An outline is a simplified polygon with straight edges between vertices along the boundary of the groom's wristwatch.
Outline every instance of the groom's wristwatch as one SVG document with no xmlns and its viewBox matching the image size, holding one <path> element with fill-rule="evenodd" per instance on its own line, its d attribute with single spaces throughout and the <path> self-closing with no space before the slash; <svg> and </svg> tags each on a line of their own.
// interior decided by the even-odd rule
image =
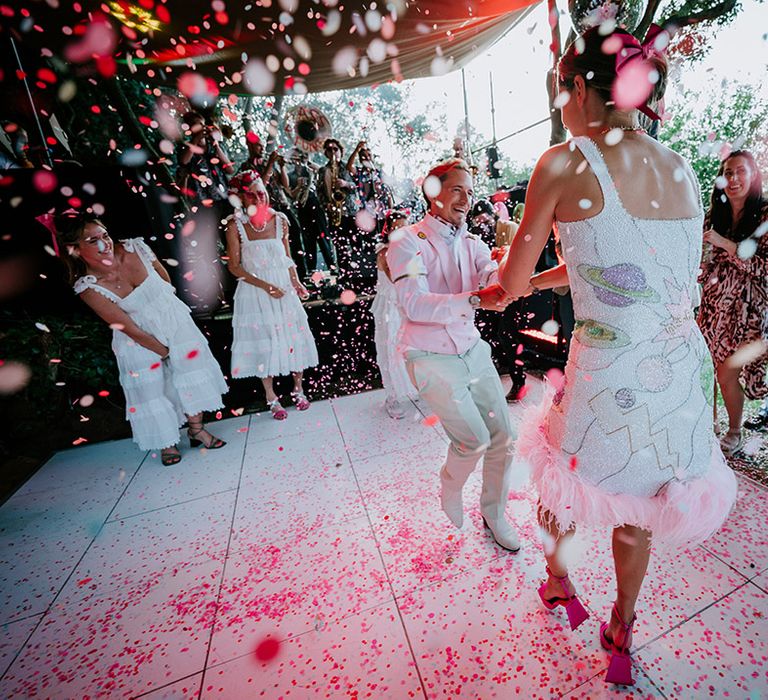
<svg viewBox="0 0 768 700">
<path fill-rule="evenodd" d="M 472 294 L 474 295 L 470 295 L 468 299 L 469 303 L 473 308 L 478 308 L 481 303 L 481 297 L 476 294 Z"/>
</svg>

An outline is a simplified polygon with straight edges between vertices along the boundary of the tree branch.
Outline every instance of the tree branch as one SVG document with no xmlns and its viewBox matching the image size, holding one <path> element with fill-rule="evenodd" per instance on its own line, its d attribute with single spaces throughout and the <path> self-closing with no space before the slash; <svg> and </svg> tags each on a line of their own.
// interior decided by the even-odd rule
<svg viewBox="0 0 768 700">
<path fill-rule="evenodd" d="M 550 47 L 553 58 L 553 65 L 546 73 L 546 85 L 550 110 L 550 146 L 565 141 L 565 131 L 560 110 L 553 108 L 557 85 L 556 67 L 562 54 L 562 47 L 559 23 L 559 13 L 556 0 L 548 0 L 548 17 L 551 29 L 551 42 Z"/>
<path fill-rule="evenodd" d="M 662 0 L 648 0 L 645 12 L 641 20 L 634 33 L 641 40 L 645 37 L 652 23 L 661 1 Z"/>
<path fill-rule="evenodd" d="M 722 1 L 704 10 L 686 15 L 671 16 L 662 22 L 662 26 L 666 27 L 683 27 L 714 20 L 733 11 L 738 4 L 738 0 L 722 0 Z"/>
</svg>

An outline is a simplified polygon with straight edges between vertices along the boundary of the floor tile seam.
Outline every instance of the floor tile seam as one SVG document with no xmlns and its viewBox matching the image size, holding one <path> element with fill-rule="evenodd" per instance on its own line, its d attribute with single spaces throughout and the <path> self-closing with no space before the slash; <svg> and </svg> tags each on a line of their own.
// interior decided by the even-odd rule
<svg viewBox="0 0 768 700">
<path fill-rule="evenodd" d="M 313 424 L 308 426 L 304 426 L 300 432 L 294 435 L 277 435 L 273 437 L 260 438 L 257 435 L 253 416 L 264 414 L 264 423 L 271 427 L 276 421 L 271 416 L 268 411 L 257 413 L 249 414 L 250 419 L 248 427 L 247 437 L 245 443 L 247 449 L 251 444 L 251 440 L 259 440 L 262 442 L 270 442 L 276 440 L 283 440 L 290 437 L 299 437 L 304 434 L 309 433 L 319 432 L 327 429 L 327 426 Z M 328 401 L 335 418 L 331 400 Z M 257 437 L 251 437 L 252 435 Z"/>
<path fill-rule="evenodd" d="M 201 676 L 200 686 L 197 694 L 198 700 L 201 700 L 204 686 L 207 666 L 210 656 L 218 612 L 225 580 L 229 555 L 237 510 L 247 450 L 248 441 L 246 440 L 243 445 L 240 468 L 232 511 L 226 548 L 218 588 L 215 599 L 215 605 L 207 643 Z M 253 418 L 250 414 L 246 425 L 249 436 Z"/>
<path fill-rule="evenodd" d="M 1 622 L 0 623 L 0 629 L 5 627 L 16 623 L 21 622 L 46 614 L 44 610 L 40 612 L 27 614 L 21 617 L 15 618 Z"/>
<path fill-rule="evenodd" d="M 73 606 L 77 605 L 90 595 L 94 598 L 94 602 L 98 602 L 112 595 L 138 583 L 146 579 L 146 575 L 131 576 L 125 583 L 117 585 L 111 586 L 100 591 L 83 591 L 82 596 L 72 601 Z M 212 563 L 223 565 L 226 558 L 222 555 L 220 559 L 204 554 L 200 554 L 195 557 L 201 559 L 197 562 L 194 557 L 191 561 L 184 562 L 193 570 Z M 37 613 L 47 616 L 56 615 L 59 611 L 52 610 L 54 603 L 53 603 L 42 613 Z M 182 568 L 180 564 L 168 563 L 162 576 L 167 575 L 168 571 L 175 568 L 177 569 Z M 61 610 L 67 609 L 62 605 Z"/>
<path fill-rule="evenodd" d="M 352 456 L 350 453 L 350 461 L 353 463 L 358 463 L 386 456 L 389 456 L 398 452 L 403 452 L 407 450 L 411 450 L 430 443 L 426 438 L 423 442 L 420 442 L 410 446 L 376 453 L 377 454 L 369 454 L 365 456 Z M 447 440 L 443 442 L 443 445 L 449 445 Z"/>
<path fill-rule="evenodd" d="M 96 533 L 91 539 L 61 584 L 34 627 L 16 653 L 6 669 L 0 676 L 0 683 L 4 679 L 7 674 L 13 667 L 20 655 L 36 632 L 44 618 L 54 605 L 97 538 L 101 532 L 123 496 L 147 459 L 150 451 L 147 451 L 130 479 L 128 479 L 122 492 L 117 498 L 110 511 Z"/>
<path fill-rule="evenodd" d="M 370 606 L 365 607 L 353 612 L 336 617 L 325 619 L 326 625 L 320 630 L 313 626 L 298 633 L 287 634 L 286 636 L 277 638 L 277 642 L 281 645 L 311 634 L 315 632 L 319 632 L 330 623 L 335 625 L 362 615 L 363 614 L 379 608 L 394 604 L 394 600 L 386 600 Z M 252 656 L 253 652 L 249 651 L 215 663 L 206 666 L 205 670 L 211 670 L 228 664 L 241 659 Z"/>
<path fill-rule="evenodd" d="M 668 696 L 662 691 L 649 673 L 647 668 L 638 659 L 633 659 L 633 663 L 632 667 L 633 671 L 641 673 L 646 677 L 648 681 L 658 693 L 657 697 L 663 700 L 668 700 Z M 564 698 L 567 700 L 569 696 L 580 688 L 592 682 L 596 679 L 604 675 L 609 662 L 605 661 L 604 668 L 559 696 L 561 700 Z M 611 687 L 608 683 L 606 686 Z"/>
<path fill-rule="evenodd" d="M 768 487 L 760 482 L 754 479 L 747 474 L 739 471 L 738 474 L 738 478 L 746 480 L 751 485 L 756 487 L 763 492 L 768 491 Z"/>
<path fill-rule="evenodd" d="M 363 495 L 361 485 L 350 454 L 348 445 L 335 408 L 332 403 L 332 408 L 337 422 L 337 426 L 341 434 L 344 446 L 350 466 L 365 513 L 373 540 L 390 593 L 408 647 L 425 700 L 427 697 L 426 686 L 416 659 L 416 654 L 404 623 L 403 617 L 398 604 L 391 577 L 384 558 L 379 540 L 365 499 Z"/>
<path fill-rule="evenodd" d="M 353 465 L 364 466 L 365 463 L 384 456 L 389 456 L 398 453 L 412 452 L 417 447 L 422 446 L 422 442 L 417 444 L 386 451 L 363 457 L 349 457 Z M 442 441 L 437 445 L 442 448 L 446 443 Z M 425 440 L 424 444 L 434 444 Z"/>
<path fill-rule="evenodd" d="M 14 493 L 0 505 L 0 515 L 2 511 L 15 497 L 19 496 L 23 498 L 49 492 L 59 496 L 63 490 L 77 492 L 77 486 L 85 483 L 92 484 L 94 479 L 84 479 L 73 482 L 68 482 L 67 486 L 63 488 L 54 485 L 50 487 L 26 493 L 20 494 L 18 490 Z M 136 467 L 129 481 L 133 479 L 151 451 L 145 451 L 144 456 L 140 458 Z M 104 483 L 109 486 L 112 482 L 112 478 Z M 26 483 L 28 483 L 35 478 L 34 474 Z M 123 495 L 120 492 L 118 499 Z M 117 487 L 116 491 L 121 490 Z"/>
<path fill-rule="evenodd" d="M 702 608 L 678 622 L 659 634 L 633 649 L 632 655 L 637 654 L 658 641 L 671 632 L 672 632 L 698 617 L 711 608 L 717 605 L 727 598 L 750 585 L 750 581 L 746 581 L 707 604 Z"/>
<path fill-rule="evenodd" d="M 203 673 L 203 669 L 190 673 L 157 687 L 151 689 L 138 695 L 131 696 L 131 700 L 138 700 L 158 691 L 185 680 L 189 678 L 193 678 L 198 675 L 200 676 L 200 680 L 201 686 L 203 679 L 202 675 Z"/>
<path fill-rule="evenodd" d="M 355 524 L 360 521 L 367 519 L 367 515 L 364 513 L 360 515 L 341 522 L 336 524 Z M 230 549 L 227 553 L 227 558 L 233 555 L 246 551 L 248 545 L 242 545 L 244 546 Z M 279 545 L 291 540 L 280 538 L 272 538 L 270 541 L 271 544 Z"/>
<path fill-rule="evenodd" d="M 6 667 L 0 674 L 0 681 L 1 683 L 17 660 L 20 653 L 28 643 L 30 639 L 37 629 L 45 616 L 45 613 L 40 613 L 36 616 L 40 618 L 27 634 L 23 642 L 16 653 L 10 661 L 9 660 Z M 26 619 L 30 619 L 28 616 Z"/>
<path fill-rule="evenodd" d="M 727 567 L 733 572 L 742 578 L 746 581 L 750 580 L 751 576 L 746 575 L 742 570 L 738 568 L 733 564 L 727 561 L 719 554 L 711 549 L 704 543 L 699 546 L 718 561 L 719 561 Z"/>
<path fill-rule="evenodd" d="M 404 591 L 395 595 L 396 600 L 419 593 L 448 582 L 452 580 L 465 575 L 477 569 L 474 565 L 468 562 L 466 565 L 460 567 L 455 571 L 443 578 L 428 581 L 422 584 Z M 516 556 L 511 552 L 509 553 L 499 553 L 480 563 L 480 566 L 486 565 L 508 556 Z"/>
<path fill-rule="evenodd" d="M 748 583 L 752 585 L 762 592 L 768 594 L 768 586 L 763 586 L 757 583 L 756 580 L 758 576 L 762 575 L 763 572 L 761 572 L 754 577 L 748 580 Z"/>
<path fill-rule="evenodd" d="M 154 513 L 184 505 L 208 498 L 235 491 L 237 487 L 233 487 L 212 493 L 199 496 L 175 503 L 171 503 L 144 511 L 134 513 L 121 517 L 117 517 L 111 520 L 106 521 L 105 524 L 119 523 L 134 518 L 149 514 Z"/>
</svg>

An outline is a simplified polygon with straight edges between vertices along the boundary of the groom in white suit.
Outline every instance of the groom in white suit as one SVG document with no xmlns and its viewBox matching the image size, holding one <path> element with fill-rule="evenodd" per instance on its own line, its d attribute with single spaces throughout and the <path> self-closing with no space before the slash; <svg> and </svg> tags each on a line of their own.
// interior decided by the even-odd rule
<svg viewBox="0 0 768 700">
<path fill-rule="evenodd" d="M 473 185 L 471 172 L 465 162 L 454 158 L 434 167 L 424 181 L 423 190 L 429 205 L 429 213 L 422 221 L 394 232 L 390 238 L 387 260 L 403 314 L 402 346 L 409 374 L 421 397 L 440 420 L 450 440 L 446 461 L 441 470 L 441 505 L 450 520 L 459 528 L 463 525 L 462 488 L 479 460 L 483 457 L 483 484 L 480 504 L 484 523 L 500 546 L 513 552 L 521 548 L 516 533 L 504 517 L 508 494 L 506 478 L 511 461 L 513 434 L 502 385 L 491 359 L 490 346 L 482 340 L 474 322 L 475 308 L 502 311 L 509 300 L 496 282 L 498 270 L 487 245 L 467 231 L 466 218 L 472 203 Z"/>
</svg>

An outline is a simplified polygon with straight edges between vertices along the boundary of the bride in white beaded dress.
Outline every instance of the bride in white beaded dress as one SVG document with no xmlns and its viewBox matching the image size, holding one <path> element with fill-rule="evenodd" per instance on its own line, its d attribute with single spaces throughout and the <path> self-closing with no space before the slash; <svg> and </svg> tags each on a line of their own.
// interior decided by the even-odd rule
<svg viewBox="0 0 768 700">
<path fill-rule="evenodd" d="M 712 429 L 711 358 L 692 314 L 702 245 L 702 210 L 698 182 L 687 162 L 640 130 L 636 108 L 657 119 L 645 101 L 657 102 L 663 94 L 667 65 L 653 38 L 642 44 L 622 29 L 604 37 L 597 28 L 588 31 L 565 52 L 558 69 L 563 121 L 574 138 L 547 151 L 535 167 L 528 189 L 524 218 L 500 271 L 500 283 L 512 297 L 527 295 L 540 289 L 571 285 L 576 322 L 564 378 L 549 390 L 541 406 L 529 412 L 520 426 L 517 451 L 530 465 L 539 496 L 539 524 L 551 537 L 552 548 L 545 544 L 548 578 L 538 592 L 546 608 L 565 607 L 573 629 L 589 616 L 579 601 L 561 557 L 563 545 L 579 524 L 612 527 L 617 590 L 610 621 L 600 627 L 600 643 L 612 654 L 606 682 L 633 684 L 629 654 L 636 603 L 649 561 L 651 544 L 691 545 L 703 541 L 721 525 L 736 498 L 736 478 L 726 465 Z M 564 264 L 530 278 L 554 223 L 561 242 Z M 645 94 L 630 102 L 628 92 L 644 86 Z"/>
</svg>

